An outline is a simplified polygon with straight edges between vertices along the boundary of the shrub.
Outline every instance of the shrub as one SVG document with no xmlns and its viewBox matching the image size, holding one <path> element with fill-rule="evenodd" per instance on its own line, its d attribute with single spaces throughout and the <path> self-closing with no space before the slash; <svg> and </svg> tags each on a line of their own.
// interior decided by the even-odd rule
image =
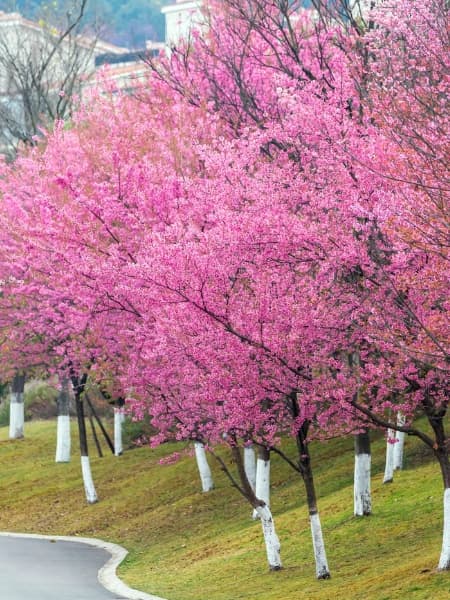
<svg viewBox="0 0 450 600">
<path fill-rule="evenodd" d="M 149 417 L 147 417 L 141 421 L 134 421 L 129 417 L 127 416 L 123 425 L 123 444 L 124 448 L 132 448 L 139 444 L 141 440 L 143 444 L 148 442 L 147 441 L 155 432 L 154 428 L 151 426 Z"/>
<path fill-rule="evenodd" d="M 10 401 L 5 398 L 1 398 L 0 401 L 0 427 L 8 426 L 9 424 L 9 402 Z"/>
<path fill-rule="evenodd" d="M 39 380 L 32 380 L 25 385 L 24 401 L 25 403 L 25 420 L 38 419 L 46 419 L 56 416 L 57 412 L 56 402 L 58 394 L 56 387 L 47 381 Z"/>
</svg>

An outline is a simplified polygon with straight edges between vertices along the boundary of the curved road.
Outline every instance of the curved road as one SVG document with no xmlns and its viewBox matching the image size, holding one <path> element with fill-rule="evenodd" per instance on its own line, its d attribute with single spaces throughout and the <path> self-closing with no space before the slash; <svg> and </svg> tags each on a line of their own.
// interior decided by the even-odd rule
<svg viewBox="0 0 450 600">
<path fill-rule="evenodd" d="M 0 537 L 0 597 L 7 600 L 124 600 L 124 597 L 107 591 L 97 580 L 98 571 L 112 556 L 105 550 L 81 543 L 47 539 L 48 540 L 7 537 Z"/>
</svg>

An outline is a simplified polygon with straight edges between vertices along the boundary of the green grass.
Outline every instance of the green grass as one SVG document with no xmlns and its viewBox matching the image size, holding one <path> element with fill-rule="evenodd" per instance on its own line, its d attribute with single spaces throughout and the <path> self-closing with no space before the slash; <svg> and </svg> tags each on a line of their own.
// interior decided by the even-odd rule
<svg viewBox="0 0 450 600">
<path fill-rule="evenodd" d="M 408 438 L 406 448 L 406 470 L 395 475 L 394 484 L 382 486 L 385 441 L 379 435 L 373 445 L 373 516 L 356 520 L 352 514 L 352 495 L 353 452 L 351 438 L 312 444 L 312 453 L 322 523 L 332 577 L 330 581 L 316 581 L 304 490 L 298 476 L 276 456 L 272 461 L 272 507 L 282 547 L 282 556 L 285 568 L 280 572 L 268 573 L 259 523 L 252 522 L 250 508 L 212 463 L 217 489 L 207 494 L 201 494 L 194 459 L 186 453 L 176 464 L 159 465 L 160 458 L 186 446 L 172 445 L 156 449 L 142 448 L 126 452 L 120 459 L 109 456 L 92 459 L 93 474 L 100 502 L 90 507 L 85 503 L 76 451 L 70 464 L 54 464 L 55 424 L 49 421 L 27 424 L 25 440 L 7 441 L 7 428 L 0 428 L 0 530 L 98 537 L 124 545 L 130 552 L 118 573 L 130 585 L 172 600 L 420 600 L 449 599 L 450 573 L 435 573 L 440 551 L 442 532 L 442 482 L 437 464 L 420 442 Z M 74 434 L 73 447 L 78 448 Z"/>
</svg>

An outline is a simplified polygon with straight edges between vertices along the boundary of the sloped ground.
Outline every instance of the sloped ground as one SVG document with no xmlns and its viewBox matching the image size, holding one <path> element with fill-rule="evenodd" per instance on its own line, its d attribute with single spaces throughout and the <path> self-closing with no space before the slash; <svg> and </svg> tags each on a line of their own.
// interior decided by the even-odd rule
<svg viewBox="0 0 450 600">
<path fill-rule="evenodd" d="M 126 453 L 121 457 L 92 458 L 93 473 L 100 502 L 92 506 L 86 505 L 82 488 L 75 428 L 73 440 L 74 456 L 70 464 L 54 464 L 55 422 L 27 423 L 25 440 L 9 442 L 7 428 L 0 428 L 0 530 L 98 537 L 124 545 L 131 551 L 118 574 L 130 585 L 172 600 L 328 600 L 441 600 L 449 598 L 450 574 L 434 572 L 440 553 L 442 530 L 442 484 L 438 466 L 419 441 L 407 439 L 405 471 L 396 474 L 394 484 L 382 486 L 385 447 L 384 439 L 378 435 L 374 444 L 373 495 L 374 513 L 370 518 L 354 519 L 352 512 L 352 484 L 353 462 L 352 439 L 313 444 L 312 452 L 321 516 L 332 579 L 319 582 L 315 580 L 311 541 L 303 487 L 297 475 L 276 456 L 272 462 L 272 506 L 278 533 L 282 543 L 283 572 L 268 573 L 259 525 L 250 519 L 251 510 L 217 467 L 212 464 L 217 489 L 207 494 L 201 494 L 194 459 L 182 445 L 165 446 L 156 450 L 141 448 Z M 159 465 L 160 459 L 176 450 L 182 452 L 182 458 L 174 464 Z"/>
</svg>

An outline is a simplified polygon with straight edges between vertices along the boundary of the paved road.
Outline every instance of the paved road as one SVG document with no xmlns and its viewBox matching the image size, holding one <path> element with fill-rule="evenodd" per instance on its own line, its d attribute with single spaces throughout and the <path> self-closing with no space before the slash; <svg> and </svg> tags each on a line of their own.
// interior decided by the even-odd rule
<svg viewBox="0 0 450 600">
<path fill-rule="evenodd" d="M 122 598 L 106 590 L 97 580 L 98 570 L 110 559 L 110 554 L 104 550 L 81 543 L 7 537 L 0 537 L 0 599 L 5 600 L 117 600 Z"/>
</svg>

